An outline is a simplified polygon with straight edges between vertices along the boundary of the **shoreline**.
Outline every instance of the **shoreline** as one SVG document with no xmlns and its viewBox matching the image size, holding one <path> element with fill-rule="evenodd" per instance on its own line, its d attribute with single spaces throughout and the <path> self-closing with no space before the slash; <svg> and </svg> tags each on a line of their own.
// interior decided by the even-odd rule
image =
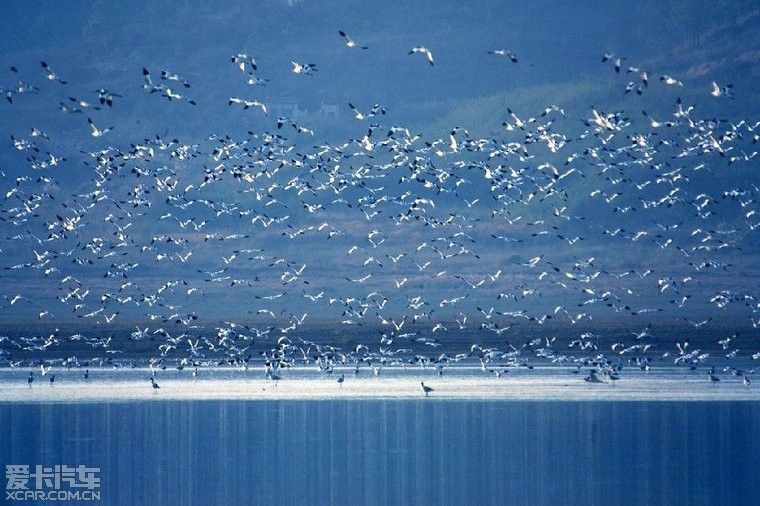
<svg viewBox="0 0 760 506">
<path fill-rule="evenodd" d="M 152 389 L 149 378 L 95 381 L 60 382 L 53 385 L 40 382 L 30 388 L 25 381 L 3 377 L 0 381 L 0 403 L 98 403 L 103 402 L 248 400 L 252 401 L 285 400 L 301 401 L 366 400 L 479 401 L 731 401 L 760 401 L 760 389 L 751 385 L 743 385 L 741 379 L 725 380 L 715 384 L 702 377 L 659 374 L 655 377 L 629 374 L 614 382 L 588 383 L 580 376 L 538 374 L 501 378 L 477 376 L 453 376 L 433 377 L 429 374 L 410 373 L 400 377 L 346 377 L 342 384 L 337 381 L 338 377 L 285 378 L 276 382 L 261 378 L 218 378 L 208 377 L 191 379 L 156 376 L 159 389 Z M 432 389 L 426 398 L 420 384 L 421 380 Z"/>
</svg>

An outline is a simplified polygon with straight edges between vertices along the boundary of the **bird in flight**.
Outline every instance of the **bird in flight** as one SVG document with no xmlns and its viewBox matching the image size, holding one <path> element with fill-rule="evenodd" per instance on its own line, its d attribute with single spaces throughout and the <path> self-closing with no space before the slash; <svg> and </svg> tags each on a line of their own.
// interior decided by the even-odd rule
<svg viewBox="0 0 760 506">
<path fill-rule="evenodd" d="M 100 137 L 112 130 L 113 130 L 113 126 L 106 128 L 102 130 L 98 129 L 91 118 L 88 118 L 88 123 L 91 129 L 91 135 L 96 138 Z"/>
<path fill-rule="evenodd" d="M 434 60 L 432 52 L 427 48 L 423 46 L 416 46 L 411 49 L 408 54 L 420 53 L 425 55 L 427 59 L 431 66 L 435 65 L 434 64 Z"/>
<path fill-rule="evenodd" d="M 615 72 L 619 73 L 620 71 L 622 60 L 626 59 L 618 55 L 611 53 L 604 53 L 602 57 L 602 62 L 611 61 L 614 66 Z"/>
<path fill-rule="evenodd" d="M 292 61 L 292 73 L 299 74 L 310 75 L 317 70 L 316 65 L 311 63 L 305 64 L 296 61 Z"/>
<path fill-rule="evenodd" d="M 41 65 L 46 73 L 46 77 L 48 80 L 60 82 L 58 83 L 62 84 L 67 84 L 67 82 L 59 77 L 53 70 L 47 62 L 41 60 Z"/>
<path fill-rule="evenodd" d="M 712 88 L 710 93 L 712 96 L 717 98 L 723 96 L 731 98 L 734 98 L 730 91 L 734 84 L 729 84 L 721 87 L 716 81 L 712 81 Z"/>
<path fill-rule="evenodd" d="M 345 45 L 350 48 L 353 48 L 368 49 L 368 46 L 360 45 L 359 45 L 343 31 L 339 29 L 339 35 L 344 38 L 345 42 Z"/>
<path fill-rule="evenodd" d="M 244 110 L 248 109 L 251 107 L 256 107 L 260 108 L 265 115 L 269 115 L 267 109 L 265 105 L 257 100 L 249 100 L 243 99 L 236 97 L 232 97 L 228 99 L 228 105 L 239 104 L 243 105 Z"/>
<path fill-rule="evenodd" d="M 246 66 L 250 66 L 251 70 L 257 70 L 257 65 L 254 57 L 244 53 L 240 53 L 231 57 L 230 61 L 234 64 L 244 73 L 246 72 Z"/>
<path fill-rule="evenodd" d="M 108 107 L 112 107 L 114 98 L 117 97 L 121 97 L 121 95 L 114 93 L 110 92 L 105 89 L 101 88 L 95 91 L 99 94 L 99 101 L 101 105 L 107 105 Z"/>
<path fill-rule="evenodd" d="M 190 83 L 178 74 L 165 70 L 161 70 L 161 79 L 166 80 L 175 81 L 181 83 L 184 87 L 188 88 L 191 86 Z"/>
<path fill-rule="evenodd" d="M 518 63 L 518 59 L 516 55 L 513 53 L 505 49 L 497 49 L 499 50 L 494 50 L 488 51 L 488 54 L 492 54 L 506 57 L 513 63 Z"/>
<path fill-rule="evenodd" d="M 667 75 L 663 75 L 660 77 L 660 81 L 667 85 L 674 86 L 672 85 L 683 86 L 683 83 L 679 80 L 671 76 Z"/>
</svg>

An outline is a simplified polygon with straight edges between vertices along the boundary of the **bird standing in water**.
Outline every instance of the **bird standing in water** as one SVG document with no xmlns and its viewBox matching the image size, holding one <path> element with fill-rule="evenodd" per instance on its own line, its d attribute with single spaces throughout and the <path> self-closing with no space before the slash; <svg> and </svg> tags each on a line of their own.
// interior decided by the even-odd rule
<svg viewBox="0 0 760 506">
<path fill-rule="evenodd" d="M 433 388 L 425 385 L 421 380 L 420 385 L 421 383 L 421 388 L 425 396 L 427 397 L 429 393 L 433 391 Z"/>
</svg>

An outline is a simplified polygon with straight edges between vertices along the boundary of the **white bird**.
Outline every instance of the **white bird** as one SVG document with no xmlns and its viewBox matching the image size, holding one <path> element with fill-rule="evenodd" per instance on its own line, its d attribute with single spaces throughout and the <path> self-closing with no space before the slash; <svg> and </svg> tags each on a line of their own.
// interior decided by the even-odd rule
<svg viewBox="0 0 760 506">
<path fill-rule="evenodd" d="M 143 88 L 152 93 L 164 90 L 165 86 L 161 84 L 157 85 L 153 83 L 150 73 L 148 69 L 144 67 L 142 71 L 143 75 Z"/>
<path fill-rule="evenodd" d="M 291 61 L 292 65 L 292 73 L 299 74 L 310 75 L 317 70 L 316 65 L 311 63 L 305 64 L 295 61 Z"/>
<path fill-rule="evenodd" d="M 644 87 L 648 87 L 648 72 L 645 68 L 639 67 L 630 67 L 627 69 L 627 73 L 634 73 L 638 74 L 641 80 Z"/>
<path fill-rule="evenodd" d="M 684 317 L 683 319 L 694 327 L 696 328 L 700 328 L 708 324 L 712 319 L 712 317 L 710 317 L 704 320 L 697 322 L 693 321 L 688 318 Z"/>
<path fill-rule="evenodd" d="M 160 90 L 162 91 L 162 96 L 166 97 L 169 101 L 176 100 L 185 100 L 192 105 L 197 105 L 195 101 L 188 98 L 181 94 L 176 92 L 168 87 L 164 87 Z"/>
<path fill-rule="evenodd" d="M 88 123 L 91 129 L 91 135 L 96 138 L 100 137 L 112 130 L 113 130 L 114 127 L 112 126 L 108 128 L 101 130 L 97 128 L 91 118 L 88 118 Z"/>
<path fill-rule="evenodd" d="M 243 109 L 245 110 L 251 107 L 256 107 L 260 108 L 265 115 L 268 115 L 268 111 L 265 104 L 262 103 L 257 100 L 249 100 L 243 99 L 236 97 L 232 97 L 228 99 L 228 105 L 239 104 L 243 105 Z"/>
<path fill-rule="evenodd" d="M 246 71 L 246 66 L 250 66 L 252 70 L 257 70 L 257 65 L 254 57 L 243 53 L 239 53 L 231 57 L 230 61 L 237 66 L 244 74 Z"/>
<path fill-rule="evenodd" d="M 612 61 L 615 70 L 618 74 L 620 72 L 621 64 L 625 58 L 615 54 L 611 53 L 604 53 L 602 57 L 602 62 Z"/>
<path fill-rule="evenodd" d="M 161 70 L 161 79 L 168 80 L 172 80 L 181 83 L 184 87 L 188 88 L 190 87 L 190 83 L 179 75 L 165 70 Z"/>
<path fill-rule="evenodd" d="M 339 35 L 345 39 L 345 45 L 350 48 L 353 48 L 368 49 L 368 46 L 360 46 L 344 32 L 341 30 L 338 31 Z"/>
<path fill-rule="evenodd" d="M 512 63 L 516 63 L 519 61 L 518 60 L 517 56 L 513 53 L 505 49 L 497 49 L 499 50 L 494 50 L 488 51 L 488 54 L 492 54 L 507 57 Z"/>
<path fill-rule="evenodd" d="M 110 92 L 105 89 L 101 88 L 95 91 L 99 94 L 99 101 L 101 105 L 107 105 L 108 107 L 112 107 L 114 98 L 118 97 L 121 98 L 122 96 L 118 94 Z"/>
<path fill-rule="evenodd" d="M 728 98 L 733 98 L 733 94 L 730 94 L 730 90 L 733 86 L 733 84 L 729 84 L 723 87 L 719 86 L 716 81 L 712 81 L 712 89 L 710 93 L 713 96 L 717 98 L 723 96 L 730 97 Z"/>
<path fill-rule="evenodd" d="M 360 121 L 366 120 L 366 116 L 356 108 L 353 104 L 349 102 L 349 104 L 348 104 L 350 108 L 354 113 L 355 118 Z"/>
<path fill-rule="evenodd" d="M 88 109 L 100 110 L 100 107 L 97 106 L 87 101 L 78 99 L 74 97 L 69 97 L 70 101 L 75 103 L 79 108 L 84 109 Z"/>
<path fill-rule="evenodd" d="M 67 84 L 67 82 L 63 80 L 55 73 L 47 62 L 41 60 L 41 65 L 46 73 L 46 77 L 48 80 L 60 82 L 58 83 L 62 84 Z"/>
<path fill-rule="evenodd" d="M 407 54 L 421 53 L 425 55 L 427 59 L 431 66 L 435 65 L 434 64 L 434 60 L 432 52 L 427 48 L 423 46 L 416 46 L 411 49 Z"/>
<path fill-rule="evenodd" d="M 660 77 L 660 81 L 664 83 L 664 84 L 671 85 L 683 86 L 683 83 L 679 80 L 671 76 L 667 75 L 663 75 Z"/>
<path fill-rule="evenodd" d="M 269 79 L 264 78 L 255 76 L 252 72 L 247 75 L 246 83 L 250 85 L 256 85 L 265 86 L 267 85 L 265 84 L 269 82 Z"/>
</svg>

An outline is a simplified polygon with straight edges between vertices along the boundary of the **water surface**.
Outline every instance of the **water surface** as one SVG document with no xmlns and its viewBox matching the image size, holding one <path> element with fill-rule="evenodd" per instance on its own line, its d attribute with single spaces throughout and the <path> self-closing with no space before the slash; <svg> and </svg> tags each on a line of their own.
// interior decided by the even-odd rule
<svg viewBox="0 0 760 506">
<path fill-rule="evenodd" d="M 501 504 L 750 504 L 760 495 L 757 474 L 760 469 L 760 404 L 753 402 L 504 402 L 437 400 L 432 398 L 411 400 L 252 401 L 172 401 L 153 399 L 144 402 L 92 404 L 7 403 L 0 406 L 0 424 L 5 432 L 0 444 L 1 464 L 81 464 L 101 468 L 101 504 Z"/>
</svg>

